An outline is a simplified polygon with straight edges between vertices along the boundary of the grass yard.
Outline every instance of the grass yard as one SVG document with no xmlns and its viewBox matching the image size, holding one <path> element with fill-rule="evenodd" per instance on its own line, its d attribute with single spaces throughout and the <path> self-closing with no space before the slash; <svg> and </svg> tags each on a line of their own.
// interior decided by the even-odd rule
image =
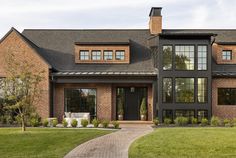
<svg viewBox="0 0 236 158">
<path fill-rule="evenodd" d="M 132 158 L 187 158 L 191 157 L 195 158 L 211 158 L 236 157 L 236 128 L 212 128 L 157 128 L 154 132 L 139 139 L 134 142 L 129 149 L 129 157 Z"/>
<path fill-rule="evenodd" d="M 7 157 L 14 158 L 18 157 L 37 158 L 61 158 L 74 148 L 80 144 L 96 137 L 104 135 L 113 132 L 109 130 L 84 129 L 61 129 L 27 128 L 27 131 L 24 133 L 22 133 L 20 128 L 0 128 L 0 157 L 3 158 L 9 158 Z"/>
</svg>

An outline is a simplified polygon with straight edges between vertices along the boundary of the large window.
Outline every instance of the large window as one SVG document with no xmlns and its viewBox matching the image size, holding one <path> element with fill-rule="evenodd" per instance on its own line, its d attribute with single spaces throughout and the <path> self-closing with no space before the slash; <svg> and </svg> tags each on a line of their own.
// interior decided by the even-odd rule
<svg viewBox="0 0 236 158">
<path fill-rule="evenodd" d="M 104 60 L 113 60 L 113 51 L 104 51 Z"/>
<path fill-rule="evenodd" d="M 223 50 L 222 53 L 222 60 L 232 60 L 232 51 L 230 50 Z"/>
<path fill-rule="evenodd" d="M 99 51 L 92 51 L 92 60 L 101 60 L 101 51 L 97 50 Z"/>
<path fill-rule="evenodd" d="M 198 78 L 198 101 L 199 103 L 203 103 L 207 102 L 207 95 L 208 97 L 207 92 L 207 78 Z"/>
<path fill-rule="evenodd" d="M 172 53 L 173 55 L 172 50 L 172 46 L 163 46 L 163 70 L 171 70 L 172 68 Z"/>
<path fill-rule="evenodd" d="M 218 105 L 236 105 L 236 88 L 218 88 Z"/>
<path fill-rule="evenodd" d="M 183 103 L 189 103 L 194 102 L 194 78 L 176 78 L 175 81 L 175 98 L 176 102 Z"/>
<path fill-rule="evenodd" d="M 116 60 L 124 60 L 125 58 L 125 51 L 121 50 L 117 51 L 116 52 Z"/>
<path fill-rule="evenodd" d="M 161 95 L 163 95 L 162 99 L 163 97 L 163 102 L 166 103 L 171 103 L 173 99 L 172 94 L 172 78 L 163 78 L 163 94 Z"/>
<path fill-rule="evenodd" d="M 198 46 L 198 70 L 207 70 L 207 46 Z"/>
<path fill-rule="evenodd" d="M 85 50 L 81 50 L 80 53 L 80 60 L 89 60 L 89 51 Z"/>
<path fill-rule="evenodd" d="M 175 118 L 178 117 L 187 117 L 189 121 L 193 118 L 194 118 L 194 112 L 195 114 L 194 110 L 176 110 L 175 113 Z"/>
<path fill-rule="evenodd" d="M 175 46 L 175 66 L 176 70 L 194 70 L 194 46 Z"/>
<path fill-rule="evenodd" d="M 96 89 L 65 89 L 65 111 L 68 112 L 89 112 L 92 117 L 95 117 L 96 115 Z"/>
</svg>

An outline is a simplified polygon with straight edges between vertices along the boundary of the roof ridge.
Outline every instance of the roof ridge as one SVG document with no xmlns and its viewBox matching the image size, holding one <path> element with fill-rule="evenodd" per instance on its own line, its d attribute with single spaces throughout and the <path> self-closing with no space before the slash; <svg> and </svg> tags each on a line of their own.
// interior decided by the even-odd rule
<svg viewBox="0 0 236 158">
<path fill-rule="evenodd" d="M 26 31 L 147 31 L 150 29 L 24 29 L 23 32 Z"/>
</svg>

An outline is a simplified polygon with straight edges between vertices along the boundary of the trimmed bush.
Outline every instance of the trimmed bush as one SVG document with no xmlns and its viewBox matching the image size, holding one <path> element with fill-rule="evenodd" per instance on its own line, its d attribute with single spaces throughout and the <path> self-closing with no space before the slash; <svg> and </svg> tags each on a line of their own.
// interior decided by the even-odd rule
<svg viewBox="0 0 236 158">
<path fill-rule="evenodd" d="M 219 126 L 220 124 L 220 119 L 217 117 L 213 116 L 211 119 L 211 126 Z"/>
<path fill-rule="evenodd" d="M 115 121 L 112 121 L 112 123 L 115 129 L 118 129 L 119 127 L 119 122 Z"/>
<path fill-rule="evenodd" d="M 75 119 L 73 119 L 71 123 L 72 128 L 73 127 L 77 127 L 78 123 L 79 122 Z"/>
<path fill-rule="evenodd" d="M 231 125 L 231 121 L 228 119 L 224 119 L 223 121 L 223 125 L 227 127 L 230 127 Z"/>
<path fill-rule="evenodd" d="M 188 124 L 188 118 L 184 117 L 177 117 L 174 121 L 176 125 L 180 126 L 184 126 Z"/>
<path fill-rule="evenodd" d="M 171 124 L 171 122 L 172 122 L 170 118 L 164 118 L 164 124 L 167 125 Z"/>
<path fill-rule="evenodd" d="M 67 123 L 66 119 L 63 119 L 62 123 L 63 127 L 67 127 L 68 125 L 68 121 Z"/>
<path fill-rule="evenodd" d="M 52 122 L 53 127 L 56 127 L 57 123 L 58 125 L 58 120 L 57 119 L 53 119 Z"/>
<path fill-rule="evenodd" d="M 200 125 L 203 126 L 207 126 L 209 124 L 208 119 L 204 118 L 202 118 L 201 123 Z"/>
<path fill-rule="evenodd" d="M 107 128 L 109 124 L 109 121 L 107 120 L 103 120 L 102 123 L 103 128 Z"/>
<path fill-rule="evenodd" d="M 83 127 L 87 127 L 88 123 L 88 120 L 87 119 L 83 119 L 81 120 L 81 124 Z"/>
<path fill-rule="evenodd" d="M 157 127 L 159 123 L 159 119 L 157 118 L 156 117 L 153 121 L 153 122 Z"/>
<path fill-rule="evenodd" d="M 92 121 L 92 123 L 96 129 L 99 125 L 100 123 L 100 121 L 98 119 L 94 118 Z"/>
<path fill-rule="evenodd" d="M 197 124 L 198 122 L 197 118 L 193 118 L 195 117 L 191 118 L 191 124 Z"/>
<path fill-rule="evenodd" d="M 44 119 L 42 125 L 45 127 L 47 127 L 49 123 L 48 120 L 49 119 Z"/>
<path fill-rule="evenodd" d="M 39 120 L 36 118 L 31 118 L 30 121 L 30 125 L 33 127 L 38 127 L 39 125 Z"/>
</svg>

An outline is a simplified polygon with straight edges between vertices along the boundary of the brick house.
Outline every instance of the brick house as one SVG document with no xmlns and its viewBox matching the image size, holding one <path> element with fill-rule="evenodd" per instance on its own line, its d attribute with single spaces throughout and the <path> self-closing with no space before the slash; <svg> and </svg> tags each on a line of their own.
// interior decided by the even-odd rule
<svg viewBox="0 0 236 158">
<path fill-rule="evenodd" d="M 87 30 L 31 29 L 26 29 L 21 33 L 13 28 L 0 40 L 0 77 L 4 78 L 6 74 L 4 67 L 4 56 L 7 52 L 9 48 L 13 49 L 16 56 L 20 60 L 25 59 L 37 65 L 38 69 L 45 70 L 45 79 L 42 83 L 43 93 L 41 99 L 36 108 L 38 113 L 44 118 L 51 117 L 57 117 L 61 120 L 65 112 L 90 112 L 91 117 L 97 117 L 101 119 L 117 120 L 117 102 L 121 100 L 124 107 L 124 120 L 140 120 L 139 108 L 144 97 L 145 98 L 147 107 L 147 120 L 151 121 L 153 118 L 158 117 L 162 120 L 166 117 L 173 119 L 178 116 L 195 117 L 199 119 L 206 117 L 210 118 L 213 115 L 223 118 L 232 118 L 236 116 L 236 30 L 194 29 L 162 29 L 162 23 L 161 8 L 152 7 L 149 15 L 150 19 L 148 29 L 109 29 Z"/>
</svg>

